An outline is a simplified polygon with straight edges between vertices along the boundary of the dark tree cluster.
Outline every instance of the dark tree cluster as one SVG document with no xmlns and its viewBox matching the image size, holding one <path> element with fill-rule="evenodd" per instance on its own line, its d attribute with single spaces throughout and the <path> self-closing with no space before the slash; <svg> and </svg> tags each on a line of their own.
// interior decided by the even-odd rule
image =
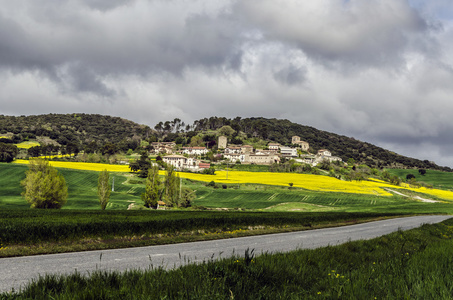
<svg viewBox="0 0 453 300">
<path fill-rule="evenodd" d="M 40 137 L 46 137 L 62 147 L 63 151 L 69 153 L 75 153 L 83 150 L 87 153 L 100 153 L 111 154 L 119 152 L 125 152 L 130 149 L 135 150 L 139 149 L 141 140 L 153 140 L 156 134 L 150 127 L 117 117 L 106 116 L 95 114 L 46 114 L 48 115 L 25 116 L 8 116 L 0 115 L 0 135 L 12 134 L 12 137 L 7 139 L 2 138 L 2 142 L 9 143 L 18 143 Z"/>
<path fill-rule="evenodd" d="M 11 144 L 3 143 L 0 142 L 0 162 L 12 162 L 17 155 L 18 153 L 18 149 L 15 145 Z"/>
</svg>

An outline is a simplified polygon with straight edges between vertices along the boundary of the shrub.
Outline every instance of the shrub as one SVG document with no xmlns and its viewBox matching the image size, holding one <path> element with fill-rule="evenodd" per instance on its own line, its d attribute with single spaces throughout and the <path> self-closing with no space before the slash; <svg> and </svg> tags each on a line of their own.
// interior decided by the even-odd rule
<svg viewBox="0 0 453 300">
<path fill-rule="evenodd" d="M 211 167 L 212 168 L 204 169 L 202 172 L 202 174 L 213 175 L 215 175 L 215 169 Z"/>
<path fill-rule="evenodd" d="M 211 187 L 215 187 L 216 186 L 215 181 L 213 181 L 209 182 L 206 186 Z"/>
<path fill-rule="evenodd" d="M 407 174 L 406 176 L 406 180 L 408 180 L 408 181 L 412 179 L 415 179 L 415 175 L 411 174 Z"/>
<path fill-rule="evenodd" d="M 66 202 L 68 191 L 65 179 L 61 174 L 46 161 L 42 159 L 38 159 L 34 160 L 30 160 L 29 169 L 26 173 L 26 178 L 21 183 L 24 187 L 25 190 L 22 194 L 25 198 L 32 208 L 61 208 Z"/>
</svg>

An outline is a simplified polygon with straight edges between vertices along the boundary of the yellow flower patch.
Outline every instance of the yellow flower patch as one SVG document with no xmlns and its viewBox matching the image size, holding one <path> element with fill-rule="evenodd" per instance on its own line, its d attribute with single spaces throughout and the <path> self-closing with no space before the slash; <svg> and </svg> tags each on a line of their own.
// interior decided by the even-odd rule
<svg viewBox="0 0 453 300">
<path fill-rule="evenodd" d="M 315 191 L 352 193 L 377 195 L 384 196 L 391 196 L 392 194 L 384 190 L 382 187 L 390 187 L 391 185 L 367 181 L 343 181 L 332 177 L 307 174 L 283 173 L 257 172 L 228 171 L 228 180 L 226 177 L 226 171 L 216 171 L 216 175 L 207 175 L 191 173 L 179 173 L 180 177 L 200 181 L 207 182 L 214 181 L 218 183 L 240 184 L 246 183 L 285 186 L 289 186 L 289 183 L 293 183 L 293 187 L 297 187 Z"/>
<path fill-rule="evenodd" d="M 25 141 L 27 142 L 23 142 L 15 145 L 18 146 L 16 147 L 23 149 L 27 149 L 31 148 L 35 146 L 39 146 L 41 145 L 37 142 L 33 141 Z"/>
<path fill-rule="evenodd" d="M 226 171 L 216 171 L 215 175 L 208 175 L 196 173 L 190 173 L 178 172 L 180 177 L 197 181 L 207 182 L 214 181 L 217 183 L 234 184 L 257 184 L 281 186 L 287 186 L 291 183 L 296 187 L 314 191 L 327 192 L 335 192 L 376 195 L 381 196 L 391 196 L 394 195 L 384 189 L 404 189 L 437 197 L 448 200 L 453 200 L 453 192 L 444 190 L 423 188 L 412 188 L 407 185 L 400 187 L 379 180 L 349 181 L 344 181 L 331 177 L 319 175 L 288 173 L 255 172 L 235 171 L 228 171 L 228 178 Z M 62 168 L 93 171 L 101 171 L 105 169 L 110 172 L 116 172 L 127 173 L 131 171 L 128 165 L 117 165 L 93 163 L 69 162 L 50 161 L 51 165 L 58 168 Z M 16 160 L 15 163 L 24 164 L 28 164 L 29 160 Z M 160 171 L 159 175 L 165 175 L 165 171 Z"/>
<path fill-rule="evenodd" d="M 116 165 L 106 164 L 94 163 L 72 162 L 49 161 L 50 165 L 57 168 L 63 168 L 80 170 L 95 171 L 102 171 L 105 169 L 110 172 L 130 172 L 130 169 L 128 165 Z M 15 163 L 22 164 L 27 164 L 30 162 L 27 160 L 16 160 Z"/>
<path fill-rule="evenodd" d="M 41 156 L 38 157 L 41 158 L 48 159 L 59 158 L 69 157 L 72 155 L 70 154 L 59 154 L 57 155 Z"/>
</svg>

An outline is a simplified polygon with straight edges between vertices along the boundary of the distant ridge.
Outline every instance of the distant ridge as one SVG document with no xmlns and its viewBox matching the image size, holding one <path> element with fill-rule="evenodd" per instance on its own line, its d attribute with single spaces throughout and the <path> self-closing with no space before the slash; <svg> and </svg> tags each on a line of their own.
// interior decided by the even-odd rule
<svg viewBox="0 0 453 300">
<path fill-rule="evenodd" d="M 8 116 L 0 115 L 0 136 L 8 135 L 16 142 L 36 139 L 40 137 L 47 137 L 61 145 L 72 143 L 76 144 L 82 149 L 89 144 L 95 142 L 101 146 L 109 143 L 119 145 L 121 149 L 135 148 L 141 141 L 172 140 L 178 139 L 182 143 L 187 143 L 191 136 L 202 134 L 206 136 L 206 141 L 212 140 L 210 146 L 215 145 L 216 131 L 227 125 L 236 131 L 232 138 L 237 141 L 260 140 L 264 143 L 275 142 L 285 145 L 290 145 L 292 136 L 297 136 L 310 144 L 310 151 L 315 152 L 321 149 L 329 149 L 333 155 L 341 157 L 345 162 L 352 158 L 358 163 L 363 164 L 376 168 L 419 168 L 452 171 L 450 167 L 442 167 L 430 161 L 406 157 L 368 143 L 344 136 L 291 122 L 283 119 L 271 119 L 259 117 L 230 119 L 222 117 L 211 117 L 194 121 L 193 125 L 181 126 L 186 124 L 177 119 L 156 125 L 155 130 L 146 125 L 141 125 L 126 119 L 104 115 L 76 113 L 78 114 L 52 114 L 25 116 Z M 178 126 L 174 126 L 177 122 Z"/>
</svg>

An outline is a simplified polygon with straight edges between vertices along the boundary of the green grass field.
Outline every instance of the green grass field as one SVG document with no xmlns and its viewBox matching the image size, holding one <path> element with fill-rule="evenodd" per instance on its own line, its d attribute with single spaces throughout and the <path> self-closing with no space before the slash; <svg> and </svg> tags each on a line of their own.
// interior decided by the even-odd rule
<svg viewBox="0 0 453 300">
<path fill-rule="evenodd" d="M 293 188 L 273 186 L 243 184 L 239 185 L 230 185 L 224 190 L 220 184 L 217 188 L 208 187 L 203 183 L 183 179 L 183 184 L 195 190 L 197 197 L 193 202 L 193 207 L 217 209 L 238 209 L 272 211 L 320 212 L 325 211 L 358 212 L 441 213 L 453 213 L 453 206 L 452 202 L 425 203 L 412 198 L 395 195 L 391 197 L 342 193 L 317 192 Z M 63 169 L 59 169 L 65 178 L 68 185 L 68 202 L 62 209 L 99 209 L 97 189 L 98 172 Z M 24 179 L 28 166 L 2 163 L 0 167 L 0 209 L 25 209 L 29 206 L 21 195 L 23 189 L 19 182 Z M 139 196 L 144 192 L 144 181 L 126 173 L 111 173 L 111 181 L 114 177 L 115 184 L 107 210 L 115 209 L 126 210 L 130 204 L 135 204 L 135 208 L 143 207 Z M 444 188 L 453 186 L 453 173 L 447 173 L 428 170 L 427 174 L 423 176 L 424 181 L 433 184 L 439 181 L 439 186 Z M 408 170 L 389 170 L 393 172 L 399 172 L 400 177 L 409 172 Z"/>
<path fill-rule="evenodd" d="M 79 250 L 76 246 L 89 243 L 83 250 L 170 243 L 195 240 L 198 236 L 210 235 L 208 239 L 238 236 L 226 234 L 231 230 L 254 227 L 267 227 L 275 230 L 293 226 L 294 230 L 306 229 L 319 224 L 331 225 L 401 214 L 430 213 L 453 213 L 453 202 L 425 203 L 412 198 L 395 195 L 390 197 L 340 193 L 316 192 L 295 188 L 246 184 L 212 187 L 207 187 L 205 183 L 183 180 L 184 184 L 196 191 L 197 198 L 192 204 L 200 209 L 231 209 L 227 212 L 182 210 L 158 211 L 127 211 L 128 204 L 135 203 L 141 207 L 140 195 L 144 190 L 143 180 L 126 173 L 110 173 L 115 179 L 115 188 L 106 211 L 100 211 L 97 195 L 98 172 L 60 169 L 67 182 L 69 195 L 67 203 L 62 210 L 32 210 L 21 196 L 22 189 L 20 182 L 25 176 L 27 166 L 1 163 L 0 171 L 0 248 L 7 256 L 36 254 Z M 448 221 L 444 224 L 427 226 L 407 233 L 400 232 L 374 240 L 349 243 L 342 246 L 255 257 L 226 259 L 220 262 L 189 266 L 169 272 L 160 269 L 148 272 L 96 272 L 87 277 L 78 274 L 67 277 L 45 277 L 17 293 L 0 295 L 0 299 L 72 299 L 76 298 L 95 299 L 115 299 L 119 297 L 134 299 L 232 299 L 376 299 L 453 299 L 452 247 L 453 221 Z M 429 171 L 419 179 L 418 172 L 412 171 L 419 180 L 443 189 L 452 188 L 453 174 Z M 409 170 L 388 170 L 404 178 Z M 183 234 L 191 234 L 184 240 Z"/>
<path fill-rule="evenodd" d="M 406 179 L 406 175 L 410 174 L 414 175 L 417 181 L 432 185 L 435 188 L 453 190 L 453 173 L 444 172 L 440 171 L 432 170 L 427 170 L 425 175 L 420 175 L 417 169 L 388 169 L 387 171 L 392 174 L 394 174 L 398 176 L 404 180 Z"/>
<path fill-rule="evenodd" d="M 66 180 L 68 187 L 68 199 L 66 205 L 62 209 L 99 209 L 97 190 L 98 172 L 90 171 L 84 171 L 65 169 L 58 169 Z M 21 194 L 23 189 L 20 183 L 25 177 L 25 173 L 28 168 L 27 166 L 0 163 L 0 209 L 21 209 L 30 207 Z M 107 209 L 127 209 L 128 205 L 136 201 L 140 201 L 140 196 L 144 189 L 144 185 L 129 185 L 124 183 L 128 180 L 127 174 L 116 174 L 112 173 L 110 176 L 115 178 L 115 191 L 111 193 L 111 197 Z"/>
</svg>

